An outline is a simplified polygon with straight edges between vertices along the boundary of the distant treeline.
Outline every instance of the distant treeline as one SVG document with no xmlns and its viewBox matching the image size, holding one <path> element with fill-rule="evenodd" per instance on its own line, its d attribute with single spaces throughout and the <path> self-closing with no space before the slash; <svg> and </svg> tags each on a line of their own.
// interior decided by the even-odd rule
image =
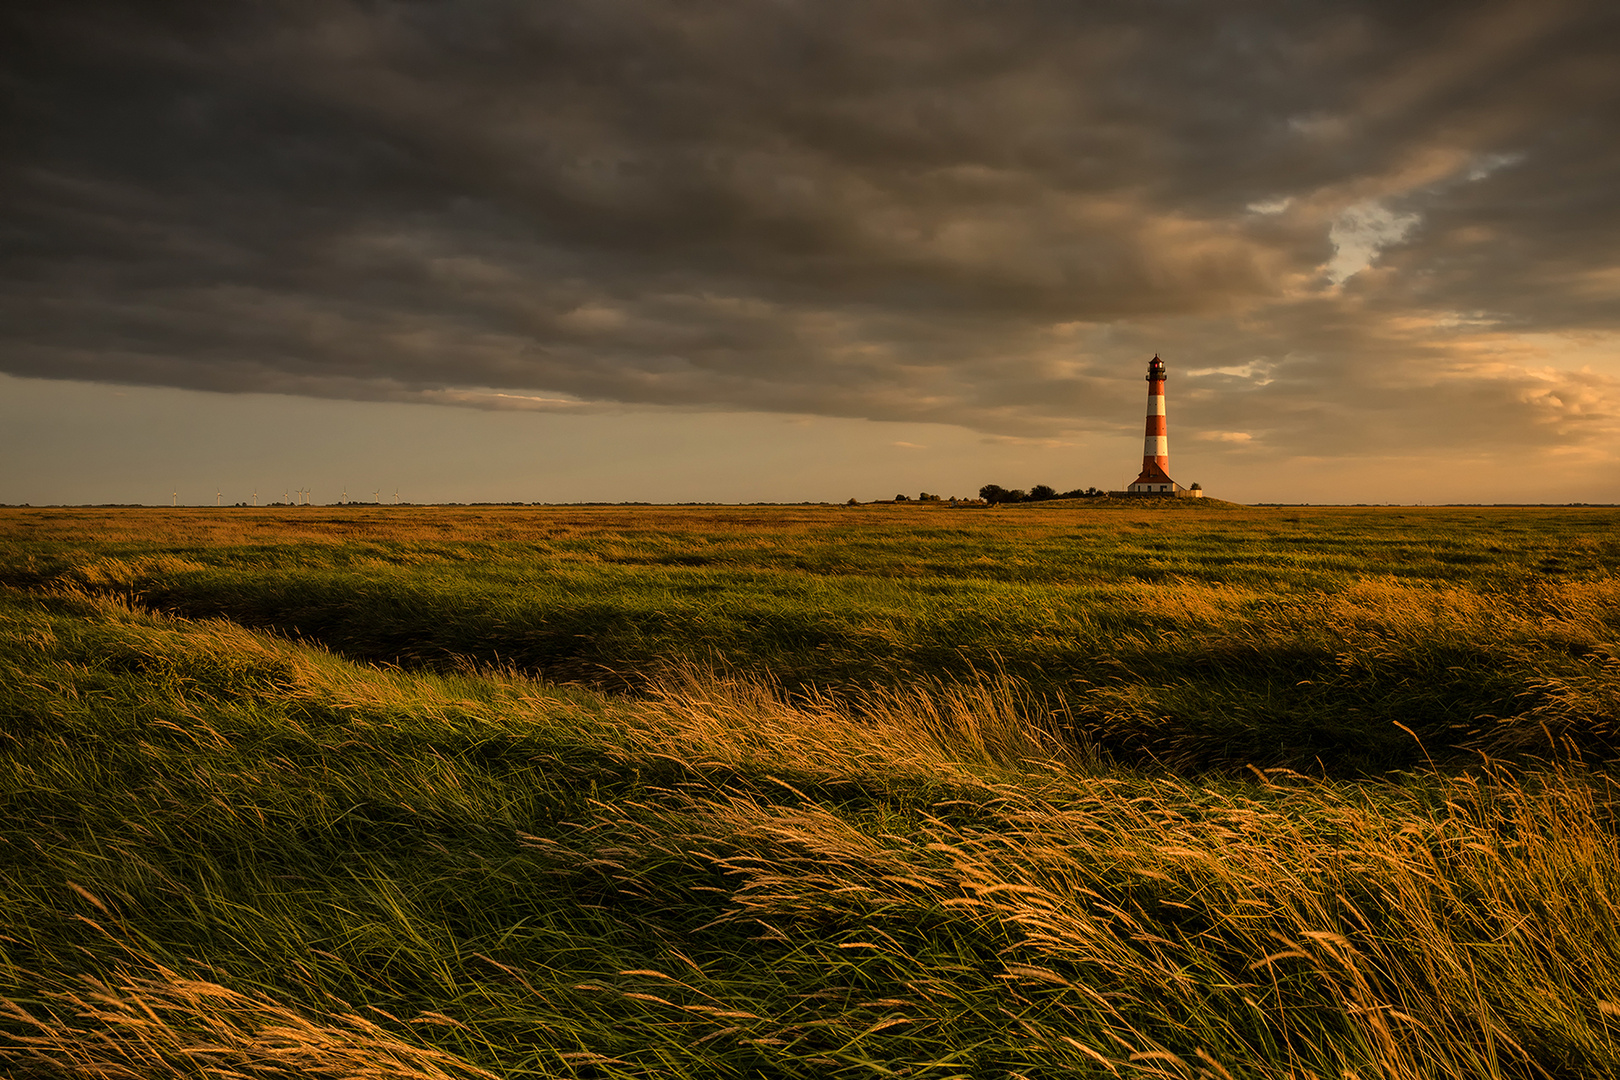
<svg viewBox="0 0 1620 1080">
<path fill-rule="evenodd" d="M 1029 501 L 1039 501 L 1062 498 L 1099 497 L 1107 493 L 1095 487 L 1059 492 L 1049 485 L 1037 484 L 1027 491 L 1020 489 L 1007 489 L 995 484 L 987 484 L 979 489 L 979 498 L 988 503 L 1013 503 Z"/>
<path fill-rule="evenodd" d="M 1022 489 L 1005 489 L 998 485 L 990 484 L 979 488 L 978 500 L 991 504 L 1041 501 L 1051 499 L 1097 497 L 1106 495 L 1105 491 L 1094 487 L 1061 492 L 1048 485 L 1040 484 L 1034 486 L 1026 492 Z M 959 500 L 954 496 L 947 499 L 935 494 L 923 492 L 914 501 L 923 502 L 971 503 L 975 500 Z M 897 494 L 892 502 L 913 502 L 913 497 L 904 494 Z M 858 500 L 851 498 L 848 503 L 853 506 Z"/>
</svg>

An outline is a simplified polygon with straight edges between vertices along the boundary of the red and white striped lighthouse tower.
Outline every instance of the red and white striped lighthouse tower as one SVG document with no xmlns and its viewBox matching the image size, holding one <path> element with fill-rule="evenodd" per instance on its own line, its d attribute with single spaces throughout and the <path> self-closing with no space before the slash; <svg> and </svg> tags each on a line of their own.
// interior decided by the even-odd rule
<svg viewBox="0 0 1620 1080">
<path fill-rule="evenodd" d="M 1143 463 L 1141 472 L 1137 479 L 1127 487 L 1127 491 L 1134 494 L 1176 495 L 1179 487 L 1168 475 L 1168 444 L 1164 389 L 1166 374 L 1164 362 L 1156 355 L 1149 364 L 1147 374 L 1148 396 Z"/>
</svg>

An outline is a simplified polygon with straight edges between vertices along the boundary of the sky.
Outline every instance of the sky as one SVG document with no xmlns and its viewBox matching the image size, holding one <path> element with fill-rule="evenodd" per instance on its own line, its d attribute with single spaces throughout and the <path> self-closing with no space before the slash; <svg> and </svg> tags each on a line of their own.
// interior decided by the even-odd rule
<svg viewBox="0 0 1620 1080">
<path fill-rule="evenodd" d="M 1119 488 L 1139 469 L 1148 359 L 1166 360 L 1171 476 L 1234 502 L 1620 502 L 1620 8 L 1612 3 L 1131 0 L 495 0 L 258 2 L 12 0 L 0 26 L 0 503 L 269 502 L 306 487 L 314 501 L 787 501 L 975 494 L 980 485 Z"/>
</svg>

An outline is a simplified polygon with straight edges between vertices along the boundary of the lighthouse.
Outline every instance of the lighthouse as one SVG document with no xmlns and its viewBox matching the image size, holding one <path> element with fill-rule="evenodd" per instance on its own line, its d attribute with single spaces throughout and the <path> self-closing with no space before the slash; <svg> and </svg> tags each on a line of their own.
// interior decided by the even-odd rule
<svg viewBox="0 0 1620 1080">
<path fill-rule="evenodd" d="M 1168 445 L 1165 394 L 1166 371 L 1164 363 L 1156 354 L 1149 363 L 1147 372 L 1148 394 L 1143 464 L 1141 472 L 1137 479 L 1128 486 L 1127 493 L 1135 495 L 1163 495 L 1172 496 L 1195 493 L 1177 485 L 1168 474 Z"/>
</svg>

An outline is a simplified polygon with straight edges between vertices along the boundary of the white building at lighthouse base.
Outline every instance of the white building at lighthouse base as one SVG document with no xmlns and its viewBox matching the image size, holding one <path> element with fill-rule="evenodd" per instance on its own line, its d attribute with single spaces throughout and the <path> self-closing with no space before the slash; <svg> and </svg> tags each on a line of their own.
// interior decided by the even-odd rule
<svg viewBox="0 0 1620 1080">
<path fill-rule="evenodd" d="M 1195 484 L 1190 487 L 1183 487 L 1161 472 L 1156 476 L 1142 476 L 1130 484 L 1124 492 L 1113 492 L 1112 495 L 1138 496 L 1204 498 L 1204 492 L 1200 484 Z"/>
<path fill-rule="evenodd" d="M 1201 498 L 1206 493 L 1198 486 L 1187 488 L 1172 481 L 1168 483 L 1133 483 L 1123 492 L 1111 492 L 1112 495 Z"/>
<path fill-rule="evenodd" d="M 1171 479 L 1164 467 L 1166 457 L 1144 457 L 1144 464 L 1141 473 L 1127 488 L 1124 494 L 1175 497 L 1202 497 L 1203 492 L 1199 484 L 1190 488 L 1184 487 Z"/>
</svg>

